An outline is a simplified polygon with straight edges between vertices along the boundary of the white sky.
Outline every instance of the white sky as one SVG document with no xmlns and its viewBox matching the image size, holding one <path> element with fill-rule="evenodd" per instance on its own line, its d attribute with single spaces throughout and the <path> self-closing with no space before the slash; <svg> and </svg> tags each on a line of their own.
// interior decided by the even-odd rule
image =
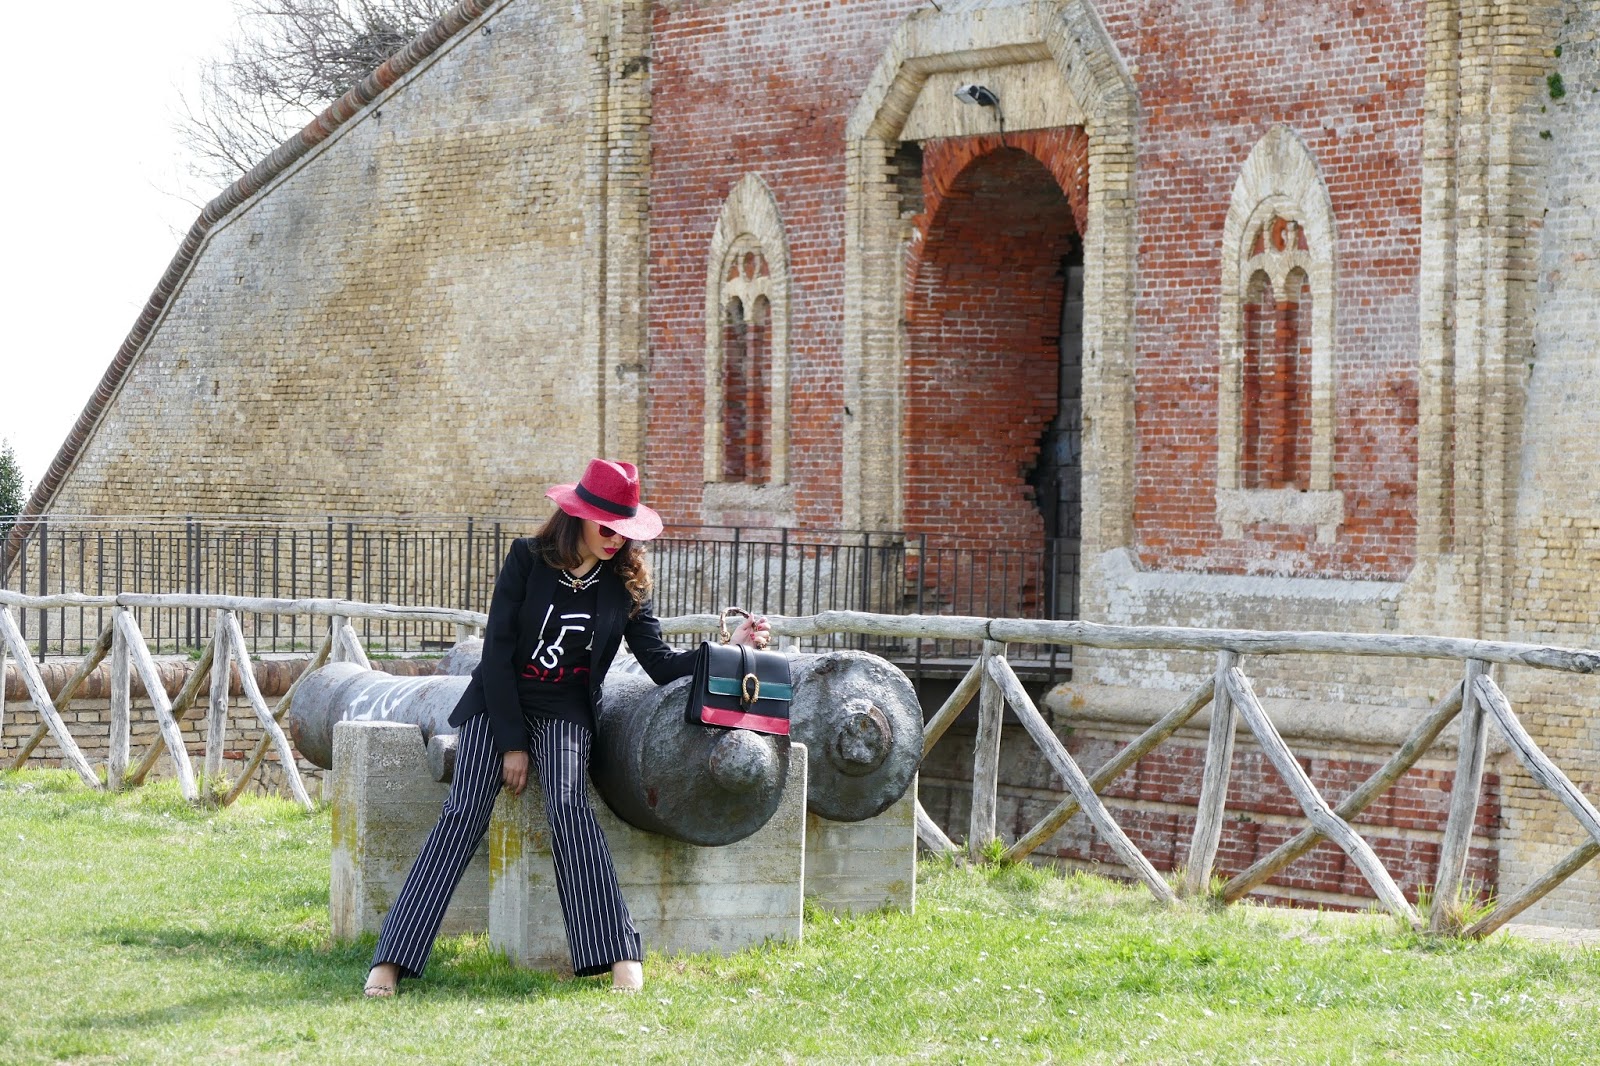
<svg viewBox="0 0 1600 1066">
<path fill-rule="evenodd" d="M 4 165 L 0 167 L 0 203 L 6 211 L 0 291 L 0 436 L 12 444 L 30 489 L 43 475 L 200 209 L 198 204 L 221 190 L 193 187 L 183 167 L 184 152 L 172 128 L 180 110 L 179 95 L 203 57 L 218 53 L 236 20 L 230 0 L 82 0 L 75 4 L 33 8 L 35 19 L 12 19 L 12 46 L 0 68 L 0 98 L 9 101 Z"/>
</svg>

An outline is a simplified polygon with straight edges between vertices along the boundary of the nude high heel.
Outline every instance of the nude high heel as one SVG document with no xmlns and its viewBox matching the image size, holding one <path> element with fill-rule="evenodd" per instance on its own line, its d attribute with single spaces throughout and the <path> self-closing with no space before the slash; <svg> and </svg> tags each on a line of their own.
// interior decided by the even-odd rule
<svg viewBox="0 0 1600 1066">
<path fill-rule="evenodd" d="M 612 967 L 613 984 L 611 991 L 616 992 L 635 993 L 642 990 L 644 981 L 641 962 L 632 960 L 621 960 L 614 963 Z"/>
</svg>

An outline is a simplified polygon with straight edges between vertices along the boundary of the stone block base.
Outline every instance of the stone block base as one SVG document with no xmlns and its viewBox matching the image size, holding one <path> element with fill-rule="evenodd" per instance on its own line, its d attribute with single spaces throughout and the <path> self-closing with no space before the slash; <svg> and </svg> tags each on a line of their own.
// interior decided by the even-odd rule
<svg viewBox="0 0 1600 1066">
<path fill-rule="evenodd" d="M 915 902 L 916 862 L 915 813 L 918 787 L 914 778 L 905 796 L 879 815 L 859 822 L 837 822 L 810 813 L 806 815 L 805 897 L 829 910 L 859 914 L 887 907 L 913 911 Z"/>
<path fill-rule="evenodd" d="M 340 722 L 335 728 L 331 779 L 332 841 L 330 912 L 334 939 L 352 939 L 366 932 L 377 932 L 438 816 L 450 787 L 434 780 L 428 770 L 420 732 L 416 726 L 382 721 Z M 441 936 L 485 931 L 489 924 L 489 880 L 487 842 L 475 854 L 446 912 Z"/>
<path fill-rule="evenodd" d="M 762 829 L 746 839 L 721 847 L 699 847 L 635 829 L 618 819 L 590 787 L 590 799 L 613 856 L 621 888 L 646 949 L 669 953 L 732 952 L 768 940 L 801 940 L 806 829 L 806 748 L 796 743 L 791 750 L 789 773 L 779 809 Z M 519 965 L 560 971 L 571 966 L 556 888 L 547 822 L 539 789 L 530 787 L 519 799 L 501 794 L 489 832 L 490 855 L 489 928 L 491 943 Z"/>
</svg>

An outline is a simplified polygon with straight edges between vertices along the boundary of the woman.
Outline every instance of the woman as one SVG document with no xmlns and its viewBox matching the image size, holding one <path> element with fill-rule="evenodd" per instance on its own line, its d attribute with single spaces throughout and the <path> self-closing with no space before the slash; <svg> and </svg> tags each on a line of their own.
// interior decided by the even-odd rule
<svg viewBox="0 0 1600 1066">
<path fill-rule="evenodd" d="M 440 817 L 385 919 L 364 992 L 371 998 L 394 995 L 400 977 L 421 976 L 451 895 L 487 828 L 499 788 L 519 796 L 527 784 L 530 761 L 536 766 L 549 820 L 557 884 L 575 976 L 612 973 L 614 990 L 635 991 L 642 987 L 642 945 L 618 886 L 612 859 L 587 797 L 585 782 L 603 679 L 625 636 L 634 655 L 657 685 L 692 673 L 694 652 L 675 652 L 665 643 L 649 601 L 651 583 L 641 544 L 659 535 L 663 524 L 656 511 L 641 505 L 637 469 L 631 464 L 595 459 L 578 483 L 554 486 L 546 494 L 559 508 L 533 538 L 515 540 L 497 579 L 486 625 L 482 659 L 449 722 L 460 730 L 454 777 Z M 733 642 L 763 648 L 770 632 L 766 618 L 746 619 L 733 635 Z"/>
</svg>

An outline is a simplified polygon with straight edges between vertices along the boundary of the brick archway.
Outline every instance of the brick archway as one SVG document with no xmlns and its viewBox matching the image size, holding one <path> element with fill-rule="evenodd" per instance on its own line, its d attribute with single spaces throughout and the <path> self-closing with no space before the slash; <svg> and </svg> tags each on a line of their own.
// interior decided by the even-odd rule
<svg viewBox="0 0 1600 1066">
<path fill-rule="evenodd" d="M 1086 414 L 1082 433 L 1081 543 L 1083 603 L 1100 598 L 1101 560 L 1132 544 L 1133 454 L 1133 360 L 1134 182 L 1138 101 L 1132 77 L 1096 10 L 1095 0 L 995 0 L 978 8 L 920 9 L 905 18 L 869 81 L 846 129 L 845 278 L 842 435 L 843 523 L 849 527 L 891 530 L 906 528 L 903 428 L 907 368 L 904 329 L 905 267 L 917 198 L 918 146 L 989 130 L 996 117 L 955 102 L 954 89 L 968 82 L 982 82 L 1008 101 L 1006 139 L 1079 127 L 1087 141 L 1082 258 L 1082 398 Z"/>
<path fill-rule="evenodd" d="M 903 456 L 903 512 L 907 531 L 1015 552 L 1000 603 L 950 604 L 954 608 L 1032 615 L 1041 607 L 1036 554 L 1043 548 L 1047 528 L 1029 481 L 1040 458 L 1041 443 L 1058 412 L 1066 265 L 1078 245 L 1086 199 L 1085 136 L 1075 130 L 1036 131 L 1020 138 L 972 137 L 940 139 L 923 144 L 924 212 L 916 218 L 906 273 Z M 961 590 L 939 588 L 937 594 L 948 597 Z"/>
</svg>

